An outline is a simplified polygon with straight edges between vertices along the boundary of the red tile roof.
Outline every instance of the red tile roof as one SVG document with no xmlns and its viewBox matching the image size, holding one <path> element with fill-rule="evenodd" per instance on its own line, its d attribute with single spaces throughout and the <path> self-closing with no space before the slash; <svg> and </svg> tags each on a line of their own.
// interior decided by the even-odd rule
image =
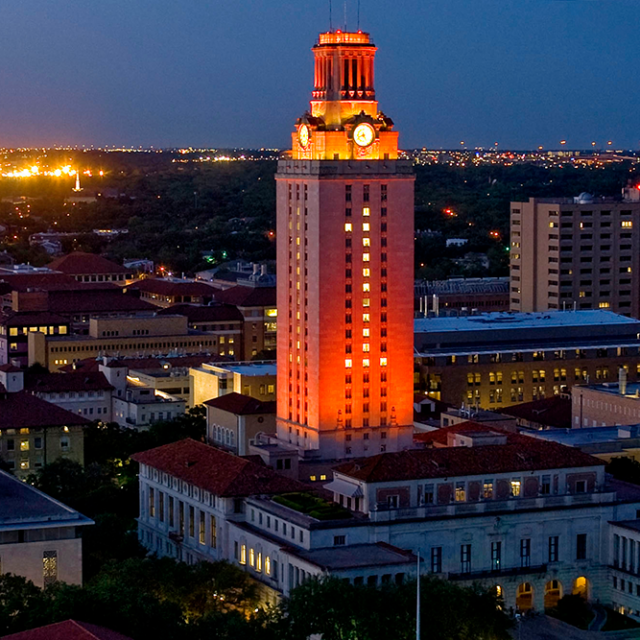
<svg viewBox="0 0 640 640">
<path fill-rule="evenodd" d="M 276 413 L 276 401 L 271 401 L 263 402 L 252 397 L 234 392 L 203 402 L 205 405 L 238 415 L 244 415 L 267 414 Z"/>
<path fill-rule="evenodd" d="M 511 440 L 502 445 L 488 445 L 468 447 L 452 447 L 415 450 L 382 454 L 368 458 L 358 459 L 341 464 L 333 469 L 338 472 L 356 479 L 368 482 L 388 482 L 432 478 L 456 477 L 505 473 L 518 473 L 554 469 L 603 466 L 605 462 L 582 452 L 575 448 L 522 436 L 516 436 L 518 441 Z"/>
<path fill-rule="evenodd" d="M 97 625 L 71 620 L 61 622 L 14 634 L 3 636 L 2 640 L 132 640 L 131 638 Z"/>
<path fill-rule="evenodd" d="M 166 445 L 130 456 L 135 460 L 221 497 L 242 497 L 261 494 L 276 494 L 304 490 L 305 485 L 285 477 L 268 468 L 191 439 L 186 439 L 181 441 Z"/>
<path fill-rule="evenodd" d="M 113 274 L 129 274 L 133 271 L 124 267 L 99 255 L 82 252 L 74 252 L 56 259 L 46 266 L 51 269 L 57 270 L 70 275 Z"/>
<path fill-rule="evenodd" d="M 83 417 L 23 391 L 12 393 L 6 393 L 0 396 L 0 429 L 7 428 L 58 427 L 65 426 L 81 426 L 90 424 L 90 421 Z"/>
<path fill-rule="evenodd" d="M 27 374 L 25 381 L 25 390 L 31 393 L 39 393 L 79 391 L 108 391 L 114 388 L 108 381 L 102 372 L 90 372 L 53 373 L 47 374 Z"/>
<path fill-rule="evenodd" d="M 183 315 L 187 317 L 190 324 L 196 323 L 219 322 L 226 322 L 243 321 L 243 315 L 234 305 L 222 304 L 217 304 L 209 306 L 197 306 L 186 304 L 178 304 L 158 311 L 158 315 Z"/>
<path fill-rule="evenodd" d="M 99 290 L 120 288 L 114 282 L 96 282 L 86 283 L 80 282 L 68 275 L 61 273 L 46 273 L 44 274 L 13 274 L 0 276 L 0 282 L 4 282 L 10 290 L 23 291 L 30 289 L 36 289 L 50 291 L 73 290 Z"/>
<path fill-rule="evenodd" d="M 225 290 L 215 290 L 215 299 L 219 302 L 235 305 L 239 307 L 253 307 L 276 306 L 276 287 L 256 287 L 236 286 Z"/>
<path fill-rule="evenodd" d="M 168 296 L 204 296 L 213 297 L 215 290 L 210 286 L 201 282 L 182 282 L 165 279 L 155 278 L 149 278 L 132 283 L 126 288 L 129 290 L 137 290 L 149 293 Z"/>
<path fill-rule="evenodd" d="M 30 326 L 66 325 L 70 324 L 68 318 L 47 312 L 42 312 L 38 311 L 32 312 L 14 312 L 10 311 L 3 315 L 0 315 L 0 324 L 13 327 Z"/>
<path fill-rule="evenodd" d="M 119 287 L 111 290 L 79 290 L 59 291 L 49 294 L 48 300 L 49 310 L 55 313 L 74 314 L 108 312 L 115 312 L 156 311 L 157 307 L 132 295 L 125 295 Z"/>
<path fill-rule="evenodd" d="M 19 372 L 22 370 L 21 369 L 11 364 L 5 364 L 1 366 L 0 367 L 0 371 L 2 371 L 8 373 L 12 373 Z"/>
<path fill-rule="evenodd" d="M 557 396 L 511 406 L 500 410 L 502 414 L 546 426 L 556 428 L 572 428 L 572 411 L 570 398 L 558 396 Z"/>
<path fill-rule="evenodd" d="M 507 441 L 520 441 L 520 439 L 525 437 L 493 427 L 491 427 L 471 421 L 464 422 L 427 432 L 414 433 L 413 441 L 422 443 L 427 446 L 444 447 L 448 446 L 449 434 L 455 434 L 464 432 L 499 433 L 507 436 Z M 530 440 L 524 440 L 525 443 Z"/>
</svg>

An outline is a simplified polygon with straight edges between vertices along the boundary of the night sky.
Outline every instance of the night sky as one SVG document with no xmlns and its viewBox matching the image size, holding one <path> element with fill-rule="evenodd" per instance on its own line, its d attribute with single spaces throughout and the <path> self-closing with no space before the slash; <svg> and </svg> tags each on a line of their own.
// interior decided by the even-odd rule
<svg viewBox="0 0 640 640">
<path fill-rule="evenodd" d="M 11 0 L 0 0 L 0 147 L 64 144 L 145 146 L 286 147 L 294 120 L 306 110 L 312 83 L 312 44 L 329 23 L 328 0 Z M 592 140 L 604 147 L 612 139 L 614 148 L 640 148 L 640 82 L 637 62 L 640 50 L 640 5 L 637 0 L 362 0 L 361 29 L 371 32 L 378 47 L 376 88 L 381 109 L 396 121 L 403 147 L 459 148 L 462 140 L 470 147 L 498 144 L 504 148 L 558 148 L 560 139 L 567 139 L 567 148 L 588 148 Z M 334 28 L 343 22 L 343 1 L 334 0 Z M 356 0 L 349 0 L 348 27 L 356 27 Z"/>
</svg>

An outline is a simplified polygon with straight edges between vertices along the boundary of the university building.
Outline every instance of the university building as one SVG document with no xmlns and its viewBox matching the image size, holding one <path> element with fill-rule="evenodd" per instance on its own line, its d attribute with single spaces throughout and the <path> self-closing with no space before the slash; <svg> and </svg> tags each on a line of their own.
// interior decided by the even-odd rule
<svg viewBox="0 0 640 640">
<path fill-rule="evenodd" d="M 640 289 L 638 278 L 640 271 L 640 192 L 636 189 L 626 188 L 622 199 L 598 198 L 585 194 L 573 199 L 540 199 L 530 198 L 528 202 L 511 202 L 511 245 L 510 249 L 511 311 L 534 312 L 566 308 L 589 309 L 605 309 L 636 318 L 640 317 Z"/>
<path fill-rule="evenodd" d="M 135 455 L 140 466 L 140 500 L 139 537 L 150 551 L 190 561 L 226 559 L 242 567 L 264 586 L 270 602 L 312 576 L 335 575 L 359 584 L 385 584 L 416 576 L 415 552 L 423 557 L 422 571 L 465 585 L 477 583 L 500 592 L 507 606 L 519 610 L 552 608 L 563 595 L 572 593 L 606 602 L 617 601 L 612 589 L 613 533 L 616 521 L 634 520 L 640 508 L 640 488 L 605 477 L 604 462 L 573 448 L 491 428 L 464 423 L 436 431 L 430 448 L 383 454 L 339 463 L 325 488 L 333 493 L 334 504 L 309 496 L 305 499 L 318 501 L 315 511 L 308 509 L 298 483 L 250 461 L 188 439 Z"/>
<path fill-rule="evenodd" d="M 279 162 L 277 177 L 278 369 L 278 440 L 285 446 L 296 449 L 308 457 L 337 458 L 365 453 L 360 433 L 367 439 L 369 453 L 399 450 L 411 445 L 413 408 L 413 239 L 414 179 L 411 163 L 398 160 L 398 136 L 392 120 L 378 109 L 374 86 L 374 59 L 377 50 L 367 33 L 323 32 L 313 49 L 315 73 L 310 109 L 296 123 L 289 156 Z"/>
<path fill-rule="evenodd" d="M 573 385 L 595 382 L 616 381 L 620 367 L 626 368 L 630 382 L 640 380 L 640 322 L 605 310 L 581 310 L 577 311 L 550 311 L 542 313 L 495 313 L 461 317 L 436 317 L 415 320 L 415 344 L 419 386 L 430 396 L 457 406 L 463 405 L 494 410 L 513 405 L 570 393 Z"/>
</svg>

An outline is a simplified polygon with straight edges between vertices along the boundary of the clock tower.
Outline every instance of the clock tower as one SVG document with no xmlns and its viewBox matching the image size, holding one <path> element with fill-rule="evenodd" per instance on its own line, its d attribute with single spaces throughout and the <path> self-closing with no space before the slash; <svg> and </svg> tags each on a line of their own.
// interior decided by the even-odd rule
<svg viewBox="0 0 640 640">
<path fill-rule="evenodd" d="M 412 446 L 413 423 L 413 385 L 414 179 L 411 162 L 398 160 L 398 134 L 393 128 L 393 121 L 379 110 L 374 87 L 374 58 L 377 50 L 367 33 L 334 31 L 321 34 L 314 49 L 315 79 L 309 111 L 297 120 L 292 136 L 292 150 L 279 163 L 277 177 L 278 289 L 278 439 L 284 444 L 297 448 L 303 458 L 339 459 L 401 450 Z"/>
</svg>

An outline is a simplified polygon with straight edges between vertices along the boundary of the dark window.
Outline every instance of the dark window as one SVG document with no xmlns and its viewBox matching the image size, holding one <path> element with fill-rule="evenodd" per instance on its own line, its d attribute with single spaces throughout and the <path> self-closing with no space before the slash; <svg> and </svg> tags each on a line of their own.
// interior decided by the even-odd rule
<svg viewBox="0 0 640 640">
<path fill-rule="evenodd" d="M 431 573 L 442 573 L 442 547 L 433 547 L 431 550 Z"/>
<path fill-rule="evenodd" d="M 576 540 L 576 560 L 582 560 L 586 559 L 587 553 L 587 534 L 578 534 Z"/>
<path fill-rule="evenodd" d="M 558 546 L 559 540 L 559 536 L 550 536 L 548 543 L 548 562 L 557 562 L 559 557 Z"/>
</svg>

